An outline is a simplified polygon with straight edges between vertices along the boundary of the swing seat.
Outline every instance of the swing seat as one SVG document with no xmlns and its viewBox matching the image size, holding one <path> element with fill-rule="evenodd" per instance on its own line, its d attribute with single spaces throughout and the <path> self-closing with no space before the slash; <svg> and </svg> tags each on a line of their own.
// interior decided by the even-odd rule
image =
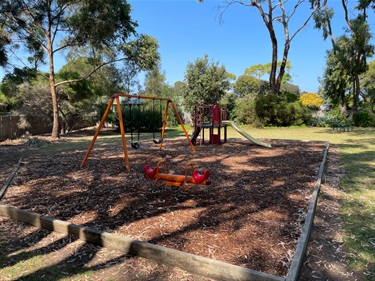
<svg viewBox="0 0 375 281">
<path fill-rule="evenodd" d="M 137 149 L 140 148 L 140 144 L 137 142 L 133 143 L 132 141 L 131 146 L 133 149 Z"/>
<path fill-rule="evenodd" d="M 163 142 L 163 138 L 160 138 L 158 141 L 154 139 L 153 142 L 156 144 L 161 144 Z"/>
</svg>

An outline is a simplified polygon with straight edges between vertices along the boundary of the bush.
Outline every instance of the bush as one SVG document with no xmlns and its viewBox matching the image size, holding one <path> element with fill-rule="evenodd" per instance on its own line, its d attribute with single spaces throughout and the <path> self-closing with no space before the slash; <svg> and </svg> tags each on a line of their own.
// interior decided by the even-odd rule
<svg viewBox="0 0 375 281">
<path fill-rule="evenodd" d="M 354 126 L 363 127 L 375 127 L 375 115 L 367 111 L 359 111 L 353 115 L 353 124 Z"/>
<path fill-rule="evenodd" d="M 309 125 L 315 127 L 325 127 L 338 128 L 342 128 L 351 127 L 352 125 L 352 120 L 348 119 L 346 115 L 341 114 L 337 111 L 333 111 L 329 113 L 328 113 L 323 117 L 314 118 L 310 121 Z"/>
<path fill-rule="evenodd" d="M 126 132 L 155 132 L 160 131 L 163 124 L 163 113 L 159 111 L 155 111 L 147 109 L 143 109 L 143 106 L 133 105 L 131 106 L 131 110 L 129 106 L 123 106 L 122 111 L 122 115 L 124 127 Z M 119 126 L 119 121 L 117 117 L 115 122 L 117 127 Z"/>
<path fill-rule="evenodd" d="M 254 125 L 258 119 L 256 115 L 255 108 L 255 100 L 252 98 L 239 98 L 236 103 L 236 106 L 234 112 L 235 119 L 237 123 L 243 124 Z"/>
<path fill-rule="evenodd" d="M 300 100 L 303 105 L 306 106 L 311 109 L 316 110 L 320 108 L 320 107 L 323 103 L 323 99 L 318 96 L 318 94 L 314 93 L 304 93 L 300 96 Z"/>
<path fill-rule="evenodd" d="M 277 95 L 269 94 L 265 96 L 258 98 L 255 102 L 255 109 L 256 115 L 264 126 L 290 126 L 294 125 L 299 126 L 306 123 L 310 121 L 311 116 L 307 109 L 298 101 L 298 97 L 296 95 L 289 93 L 281 95 Z"/>
</svg>

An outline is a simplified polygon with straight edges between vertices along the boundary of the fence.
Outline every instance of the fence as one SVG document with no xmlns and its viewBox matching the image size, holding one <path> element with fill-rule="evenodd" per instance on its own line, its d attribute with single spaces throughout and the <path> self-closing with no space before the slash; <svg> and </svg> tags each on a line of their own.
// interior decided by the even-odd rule
<svg viewBox="0 0 375 281">
<path fill-rule="evenodd" d="M 22 115 L 18 116 L 0 116 L 0 141 L 3 141 L 7 139 L 12 139 L 17 138 L 23 135 L 27 132 L 33 135 L 37 135 L 49 133 L 52 131 L 52 119 L 46 116 L 31 116 Z"/>
</svg>

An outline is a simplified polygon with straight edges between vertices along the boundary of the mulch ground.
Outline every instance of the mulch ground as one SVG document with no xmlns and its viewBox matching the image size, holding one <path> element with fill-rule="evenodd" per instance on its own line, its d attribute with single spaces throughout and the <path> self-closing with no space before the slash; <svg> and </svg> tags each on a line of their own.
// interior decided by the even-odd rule
<svg viewBox="0 0 375 281">
<path fill-rule="evenodd" d="M 280 276 L 286 276 L 302 228 L 326 144 L 321 142 L 267 141 L 272 145 L 271 149 L 257 146 L 246 140 L 230 140 L 226 144 L 196 146 L 197 152 L 193 154 L 185 138 L 164 141 L 162 150 L 151 142 L 143 144 L 139 150 L 129 149 L 130 172 L 125 170 L 121 144 L 96 143 L 84 168 L 78 168 L 86 152 L 82 150 L 54 152 L 24 157 L 19 170 L 1 203 L 59 219 L 163 246 Z M 164 186 L 160 188 L 153 187 L 153 181 L 145 178 L 143 172 L 144 165 L 149 164 L 154 168 L 159 161 L 165 161 L 168 173 L 183 175 L 192 162 L 197 171 L 210 170 L 211 185 L 197 185 L 185 192 L 175 187 Z"/>
</svg>

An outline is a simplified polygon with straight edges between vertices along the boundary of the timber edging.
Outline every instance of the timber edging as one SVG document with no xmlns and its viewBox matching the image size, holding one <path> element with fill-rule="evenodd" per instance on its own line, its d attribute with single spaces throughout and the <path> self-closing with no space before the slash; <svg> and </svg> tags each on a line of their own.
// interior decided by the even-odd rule
<svg viewBox="0 0 375 281">
<path fill-rule="evenodd" d="M 239 280 L 262 281 L 281 281 L 285 280 L 284 278 L 260 272 L 242 267 L 195 255 L 175 250 L 145 242 L 135 240 L 111 233 L 99 231 L 94 229 L 51 218 L 32 212 L 11 207 L 4 205 L 0 205 L 0 216 L 9 217 L 35 226 L 67 235 L 72 235 L 84 241 L 97 245 L 120 251 L 130 255 L 137 256 L 149 259 L 172 266 L 176 266 L 191 273 L 200 275 L 219 280 Z"/>
<path fill-rule="evenodd" d="M 293 257 L 292 262 L 285 280 L 288 281 L 297 281 L 299 277 L 303 264 L 304 258 L 306 254 L 308 244 L 312 230 L 316 209 L 318 198 L 319 193 L 326 161 L 329 149 L 329 143 L 328 143 L 323 153 L 323 158 L 319 170 L 318 175 L 318 179 L 315 185 L 311 201 L 308 210 L 303 228 Z"/>
</svg>

